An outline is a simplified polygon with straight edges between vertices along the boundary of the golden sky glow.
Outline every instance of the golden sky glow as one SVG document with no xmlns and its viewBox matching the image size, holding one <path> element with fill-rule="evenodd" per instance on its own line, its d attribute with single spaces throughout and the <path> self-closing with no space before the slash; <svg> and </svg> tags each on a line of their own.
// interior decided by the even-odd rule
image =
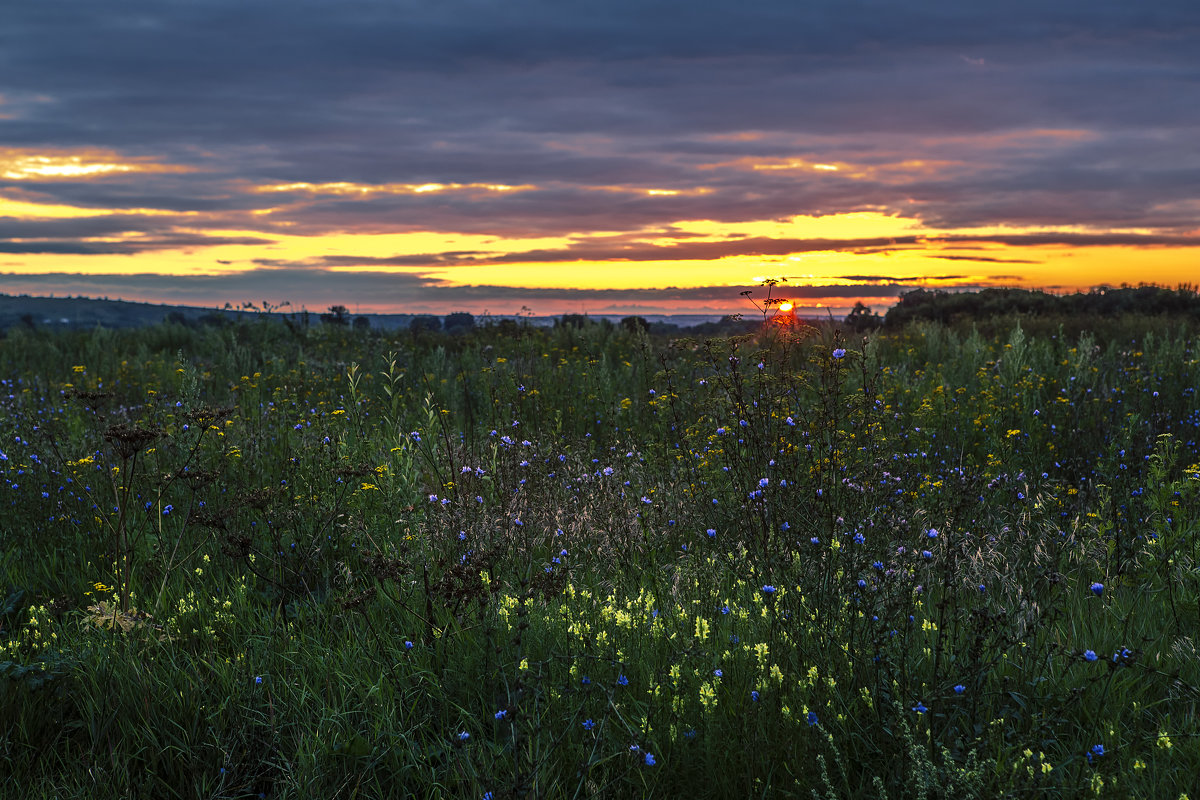
<svg viewBox="0 0 1200 800">
<path fill-rule="evenodd" d="M 867 21 L 845 6 L 764 0 L 717 14 L 703 2 L 687 18 L 632 0 L 588 6 L 512 0 L 449 16 L 438 6 L 369 6 L 330 16 L 287 3 L 248 14 L 228 0 L 148 5 L 135 17 L 84 4 L 58 17 L 18 3 L 6 17 L 5 69 L 0 72 L 0 292 L 92 294 L 199 305 L 266 298 L 317 308 L 337 303 L 376 311 L 608 312 L 745 310 L 741 293 L 758 275 L 787 278 L 781 289 L 797 306 L 848 308 L 861 298 L 880 310 L 912 288 L 1042 287 L 1060 291 L 1145 282 L 1174 286 L 1200 275 L 1199 106 L 1194 103 L 1194 22 L 1182 6 L 1148 17 L 1116 3 L 1077 3 L 1075 15 L 974 3 L 946 15 L 943 4 L 881 5 Z"/>
</svg>

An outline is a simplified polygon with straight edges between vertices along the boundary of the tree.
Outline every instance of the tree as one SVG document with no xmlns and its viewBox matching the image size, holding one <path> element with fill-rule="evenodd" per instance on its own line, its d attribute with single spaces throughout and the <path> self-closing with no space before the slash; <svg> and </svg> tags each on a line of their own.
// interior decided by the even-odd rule
<svg viewBox="0 0 1200 800">
<path fill-rule="evenodd" d="M 348 326 L 350 322 L 350 317 L 348 309 L 343 305 L 335 305 L 329 307 L 328 313 L 321 314 L 321 321 L 326 324 L 333 324 L 343 326 Z"/>
</svg>

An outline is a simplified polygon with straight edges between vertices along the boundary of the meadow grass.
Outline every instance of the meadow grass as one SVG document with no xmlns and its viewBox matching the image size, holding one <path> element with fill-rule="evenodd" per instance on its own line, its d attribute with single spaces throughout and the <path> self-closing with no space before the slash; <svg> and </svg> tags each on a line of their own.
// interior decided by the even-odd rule
<svg viewBox="0 0 1200 800">
<path fill-rule="evenodd" d="M 468 336 L 395 335 L 261 321 L 198 329 L 167 324 L 134 332 L 10 333 L 0 343 L 0 756 L 0 792 L 9 797 L 822 797 L 1182 797 L 1200 775 L 1200 668 L 1195 637 L 1200 618 L 1200 343 L 1188 330 L 1118 335 L 1026 335 L 1019 325 L 994 338 L 923 324 L 866 340 L 831 327 L 768 327 L 755 337 L 665 341 L 607 324 L 486 327 Z"/>
</svg>

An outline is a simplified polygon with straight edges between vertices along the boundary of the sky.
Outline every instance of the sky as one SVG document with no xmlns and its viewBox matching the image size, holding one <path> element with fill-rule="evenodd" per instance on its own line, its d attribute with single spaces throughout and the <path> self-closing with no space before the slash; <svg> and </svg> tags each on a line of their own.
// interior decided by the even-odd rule
<svg viewBox="0 0 1200 800">
<path fill-rule="evenodd" d="M 786 279 L 774 291 L 803 308 L 843 312 L 859 300 L 881 311 L 910 289 L 1016 286 L 1066 292 L 1102 285 L 1200 283 L 1200 4 L 1192 0 L 1008 0 L 998 3 L 928 0 L 583 1 L 577 0 L 58 0 L 6 4 L 0 15 L 0 293 L 75 295 L 191 305 L 262 303 L 320 310 L 338 303 L 358 313 L 630 314 L 751 312 L 763 278 Z"/>
</svg>

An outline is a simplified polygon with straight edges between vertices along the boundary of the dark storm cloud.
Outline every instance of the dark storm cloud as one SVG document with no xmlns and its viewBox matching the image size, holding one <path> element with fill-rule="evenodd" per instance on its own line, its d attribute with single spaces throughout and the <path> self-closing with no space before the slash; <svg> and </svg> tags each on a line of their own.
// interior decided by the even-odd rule
<svg viewBox="0 0 1200 800">
<path fill-rule="evenodd" d="M 568 3 L 545 0 L 359 0 L 354 3 L 139 0 L 110 3 L 10 3 L 0 33 L 0 149 L 100 148 L 190 171 L 33 181 L 0 174 L 0 195 L 98 208 L 200 213 L 187 221 L 128 216 L 31 228 L 8 220 L 0 226 L 1 252 L 117 252 L 233 241 L 195 233 L 207 228 L 292 233 L 434 231 L 533 236 L 654 229 L 685 218 L 735 222 L 869 210 L 902 215 L 952 233 L 959 226 L 1073 227 L 1073 234 L 987 238 L 992 243 L 1185 245 L 1200 206 L 1200 55 L 1200 4 L 1187 0 L 972 4 L 956 1 L 768 0 L 737 6 L 713 1 Z M 811 242 L 745 238 L 741 247 L 705 242 L 670 245 L 580 243 L 562 250 L 493 257 L 484 252 L 401 255 L 378 263 L 421 266 L 521 260 L 705 258 L 725 254 L 772 255 L 811 249 Z M 298 183 L 501 184 L 537 187 L 528 191 L 338 194 L 303 191 L 253 192 L 255 186 Z M 788 159 L 844 166 L 837 171 L 752 169 Z M 132 231 L 145 241 L 106 243 L 87 239 Z M 1150 231 L 1129 241 L 1103 232 L 1112 226 Z M 842 242 L 829 249 L 899 245 Z M 644 189 L 677 190 L 679 196 L 645 195 Z"/>
</svg>

